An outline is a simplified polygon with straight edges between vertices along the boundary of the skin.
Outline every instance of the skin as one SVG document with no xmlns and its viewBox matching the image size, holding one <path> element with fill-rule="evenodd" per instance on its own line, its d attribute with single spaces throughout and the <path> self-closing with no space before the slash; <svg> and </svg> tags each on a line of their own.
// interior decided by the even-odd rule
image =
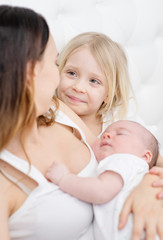
<svg viewBox="0 0 163 240">
<path fill-rule="evenodd" d="M 54 92 L 57 87 L 59 83 L 59 78 L 58 69 L 56 65 L 58 54 L 54 41 L 51 35 L 50 36 L 49 41 L 44 57 L 43 61 L 37 63 L 35 67 L 35 73 L 34 71 L 35 77 L 34 85 L 35 93 L 35 99 L 36 105 L 38 112 L 38 114 L 43 114 L 48 110 L 51 103 L 51 98 L 48 96 L 53 96 Z"/>
<path fill-rule="evenodd" d="M 101 119 L 97 118 L 96 114 L 101 105 L 107 97 L 108 87 L 107 81 L 104 75 L 95 59 L 91 53 L 88 47 L 81 47 L 72 52 L 65 65 L 61 74 L 61 80 L 57 92 L 58 97 L 76 113 L 85 123 L 96 136 L 101 132 Z"/>
</svg>

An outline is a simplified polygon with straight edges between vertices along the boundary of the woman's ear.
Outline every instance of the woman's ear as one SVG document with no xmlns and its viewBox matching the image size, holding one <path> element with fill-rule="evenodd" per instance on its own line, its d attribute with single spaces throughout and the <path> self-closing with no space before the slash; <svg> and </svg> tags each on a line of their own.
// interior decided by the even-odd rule
<svg viewBox="0 0 163 240">
<path fill-rule="evenodd" d="M 31 62 L 29 62 L 27 63 L 26 74 L 26 83 L 29 88 L 33 83 L 33 79 L 34 79 L 38 76 L 39 72 L 39 68 L 40 66 L 38 61 L 34 66 L 35 67 L 33 67 Z"/>
<path fill-rule="evenodd" d="M 142 158 L 149 164 L 151 162 L 152 158 L 152 154 L 150 150 L 146 150 L 145 153 Z"/>
</svg>

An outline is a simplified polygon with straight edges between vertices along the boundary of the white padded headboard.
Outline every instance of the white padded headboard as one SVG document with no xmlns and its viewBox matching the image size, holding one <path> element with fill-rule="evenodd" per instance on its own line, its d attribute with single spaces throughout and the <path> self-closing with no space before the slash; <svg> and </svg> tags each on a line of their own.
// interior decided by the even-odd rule
<svg viewBox="0 0 163 240">
<path fill-rule="evenodd" d="M 123 46 L 127 54 L 129 65 L 129 70 L 132 83 L 137 97 L 139 114 L 147 125 L 156 125 L 158 128 L 158 139 L 163 147 L 163 62 L 163 0 L 38 0 L 0 0 L 0 4 L 8 4 L 29 7 L 41 13 L 48 21 L 59 52 L 65 44 L 74 36 L 82 32 L 89 31 L 98 31 L 106 34 Z"/>
</svg>

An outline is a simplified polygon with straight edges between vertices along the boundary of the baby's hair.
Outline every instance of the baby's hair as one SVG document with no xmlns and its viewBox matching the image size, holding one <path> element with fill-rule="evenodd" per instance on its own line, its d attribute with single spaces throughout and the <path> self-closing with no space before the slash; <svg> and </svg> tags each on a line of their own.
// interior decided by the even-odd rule
<svg viewBox="0 0 163 240">
<path fill-rule="evenodd" d="M 104 118 L 108 112 L 112 111 L 114 117 L 118 117 L 120 119 L 124 119 L 126 115 L 130 96 L 130 92 L 134 96 L 129 76 L 128 69 L 127 59 L 123 49 L 119 44 L 113 41 L 107 36 L 105 34 L 94 32 L 87 32 L 78 35 L 71 40 L 65 47 L 61 53 L 59 59 L 59 69 L 60 73 L 61 73 L 68 59 L 77 48 L 85 47 L 89 48 L 89 49 L 99 65 L 106 78 L 108 82 L 108 94 L 106 101 L 102 103 L 97 113 L 97 116 L 101 116 Z M 117 111 L 115 116 L 114 109 Z"/>
<path fill-rule="evenodd" d="M 150 150 L 152 154 L 152 158 L 149 164 L 149 168 L 150 168 L 156 165 L 159 153 L 159 145 L 158 141 L 154 135 L 145 127 L 137 122 L 133 122 L 138 125 L 144 130 L 143 139 L 145 141 L 146 147 Z"/>
<path fill-rule="evenodd" d="M 151 150 L 152 154 L 152 158 L 150 163 L 149 164 L 149 168 L 150 168 L 156 165 L 159 154 L 159 145 L 158 141 L 152 133 L 146 129 L 145 129 L 147 133 L 147 145 L 148 145 L 147 147 Z"/>
</svg>

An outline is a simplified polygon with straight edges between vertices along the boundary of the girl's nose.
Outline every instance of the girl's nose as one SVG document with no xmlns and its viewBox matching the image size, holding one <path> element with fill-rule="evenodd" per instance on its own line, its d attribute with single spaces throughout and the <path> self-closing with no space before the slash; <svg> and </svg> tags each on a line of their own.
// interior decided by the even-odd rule
<svg viewBox="0 0 163 240">
<path fill-rule="evenodd" d="M 74 89 L 76 92 L 85 93 L 86 91 L 84 83 L 80 80 L 76 80 L 74 83 L 72 89 L 73 87 L 73 91 Z"/>
</svg>

